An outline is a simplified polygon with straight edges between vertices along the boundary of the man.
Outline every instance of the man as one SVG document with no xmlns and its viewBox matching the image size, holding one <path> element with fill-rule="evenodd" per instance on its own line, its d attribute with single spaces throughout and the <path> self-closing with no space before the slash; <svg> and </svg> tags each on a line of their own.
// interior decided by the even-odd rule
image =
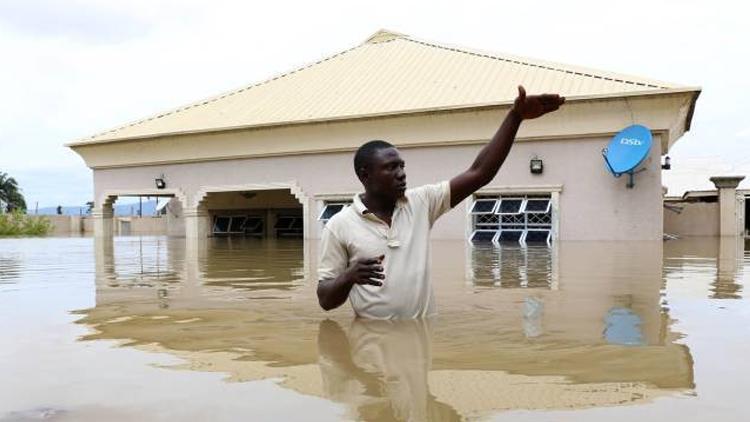
<svg viewBox="0 0 750 422">
<path fill-rule="evenodd" d="M 395 147 L 385 141 L 371 141 L 360 147 L 354 158 L 355 171 L 365 190 L 364 194 L 355 195 L 353 205 L 341 211 L 327 222 L 320 245 L 319 282 L 317 292 L 320 305 L 325 310 L 337 308 L 349 299 L 357 316 L 376 319 L 419 318 L 435 315 L 435 305 L 429 277 L 429 232 L 436 219 L 492 180 L 510 151 L 518 129 L 523 120 L 536 118 L 558 109 L 564 102 L 564 98 L 551 94 L 527 96 L 523 87 L 519 85 L 519 93 L 510 111 L 491 141 L 480 152 L 470 168 L 448 181 L 433 185 L 427 185 L 407 191 L 404 163 Z"/>
</svg>

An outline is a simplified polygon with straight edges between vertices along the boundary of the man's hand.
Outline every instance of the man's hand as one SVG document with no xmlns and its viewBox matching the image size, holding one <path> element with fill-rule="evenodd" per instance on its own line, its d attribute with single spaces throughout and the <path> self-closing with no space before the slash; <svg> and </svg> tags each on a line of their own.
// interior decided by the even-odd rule
<svg viewBox="0 0 750 422">
<path fill-rule="evenodd" d="M 354 263 L 337 277 L 333 279 L 320 280 L 318 284 L 317 293 L 320 305 L 325 311 L 337 308 L 345 302 L 354 284 L 363 285 L 383 286 L 384 276 L 382 262 L 386 256 L 382 255 L 380 257 L 368 259 L 360 259 Z"/>
<path fill-rule="evenodd" d="M 519 85 L 518 89 L 519 93 L 510 111 L 488 145 L 482 149 L 469 169 L 450 180 L 451 207 L 454 207 L 464 199 L 488 183 L 494 178 L 509 152 L 519 127 L 523 120 L 536 118 L 558 109 L 565 101 L 564 97 L 554 94 L 548 94 L 527 96 L 524 87 Z"/>
<path fill-rule="evenodd" d="M 353 284 L 367 285 L 382 286 L 384 277 L 382 262 L 384 258 L 384 254 L 379 257 L 370 259 L 360 259 L 349 267 L 346 272 L 348 280 Z"/>
<path fill-rule="evenodd" d="M 545 114 L 556 110 L 565 102 L 565 98 L 555 94 L 547 94 L 527 96 L 524 87 L 519 84 L 518 89 L 519 93 L 514 102 L 511 112 L 515 112 L 522 119 L 533 119 L 541 116 Z"/>
</svg>

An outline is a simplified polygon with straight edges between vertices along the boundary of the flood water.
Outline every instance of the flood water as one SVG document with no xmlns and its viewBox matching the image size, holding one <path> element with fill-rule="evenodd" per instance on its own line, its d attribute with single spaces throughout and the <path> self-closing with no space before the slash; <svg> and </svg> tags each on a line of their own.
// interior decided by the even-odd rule
<svg viewBox="0 0 750 422">
<path fill-rule="evenodd" d="M 318 308 L 315 292 L 316 245 L 298 240 L 273 241 L 218 239 L 195 243 L 164 237 L 118 237 L 112 241 L 78 238 L 0 239 L 0 421 L 57 420 L 273 420 L 296 421 L 361 420 L 609 420 L 748 420 L 747 396 L 750 385 L 750 310 L 747 288 L 750 260 L 743 241 L 706 238 L 659 242 L 559 242 L 552 247 L 473 247 L 462 241 L 433 241 L 432 275 L 440 316 L 427 321 L 367 321 L 355 319 L 348 304 L 327 314 Z"/>
</svg>

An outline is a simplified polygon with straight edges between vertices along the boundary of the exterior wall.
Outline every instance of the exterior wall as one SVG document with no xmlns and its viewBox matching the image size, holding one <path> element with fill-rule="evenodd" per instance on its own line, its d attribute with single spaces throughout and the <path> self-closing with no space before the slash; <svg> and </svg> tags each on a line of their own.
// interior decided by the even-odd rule
<svg viewBox="0 0 750 422">
<path fill-rule="evenodd" d="M 171 199 L 166 207 L 166 215 L 165 215 L 167 227 L 167 235 L 172 236 L 181 237 L 185 235 L 185 222 L 184 220 L 182 203 L 177 198 Z"/>
<path fill-rule="evenodd" d="M 646 170 L 636 175 L 634 190 L 626 188 L 626 176 L 616 180 L 605 168 L 600 151 L 608 144 L 609 137 L 527 141 L 517 142 L 498 175 L 488 187 L 498 189 L 511 187 L 521 192 L 524 188 L 555 187 L 559 190 L 559 238 L 565 240 L 656 240 L 662 237 L 663 218 L 660 163 L 661 147 L 660 135 L 656 135 L 650 156 L 644 164 Z M 322 225 L 317 220 L 325 196 L 349 197 L 362 189 L 352 170 L 352 152 L 333 152 L 329 153 L 216 161 L 94 170 L 96 198 L 101 198 L 112 192 L 152 189 L 155 177 L 164 173 L 168 187 L 184 193 L 189 209 L 195 209 L 211 202 L 211 196 L 205 196 L 206 190 L 216 189 L 241 191 L 252 190 L 252 186 L 288 186 L 305 208 L 307 220 L 312 225 L 306 229 L 307 237 L 319 238 Z M 402 154 L 407 163 L 407 181 L 411 187 L 449 179 L 470 166 L 483 145 L 401 147 Z M 435 238 L 462 238 L 466 237 L 469 201 L 465 201 L 437 222 L 433 232 Z M 534 175 L 529 172 L 529 160 L 534 157 L 544 159 L 544 175 Z M 399 138 L 389 140 L 399 146 Z"/>
<path fill-rule="evenodd" d="M 165 218 L 155 217 L 115 217 L 115 229 L 118 234 L 123 235 L 143 235 L 141 234 L 158 235 L 167 234 L 167 221 Z"/>
<path fill-rule="evenodd" d="M 682 236 L 719 236 L 719 232 L 720 212 L 718 203 L 672 203 L 683 208 L 680 214 L 667 210 L 664 211 L 664 233 Z"/>
<path fill-rule="evenodd" d="M 94 222 L 93 218 L 87 217 L 86 217 L 82 219 L 82 231 L 85 233 L 93 233 L 94 231 Z"/>
<path fill-rule="evenodd" d="M 139 218 L 135 217 L 114 217 L 113 232 L 123 234 L 123 222 L 129 225 L 129 234 L 167 234 L 167 222 L 166 218 L 148 217 Z M 54 225 L 50 235 L 93 234 L 94 230 L 93 218 L 89 217 L 75 216 L 51 215 L 53 216 L 44 216 Z M 185 235 L 183 230 L 179 235 Z"/>
<path fill-rule="evenodd" d="M 83 217 L 78 216 L 56 215 L 43 216 L 48 219 L 52 224 L 53 228 L 50 234 L 57 235 L 78 234 L 82 232 L 83 228 L 82 224 Z"/>
</svg>

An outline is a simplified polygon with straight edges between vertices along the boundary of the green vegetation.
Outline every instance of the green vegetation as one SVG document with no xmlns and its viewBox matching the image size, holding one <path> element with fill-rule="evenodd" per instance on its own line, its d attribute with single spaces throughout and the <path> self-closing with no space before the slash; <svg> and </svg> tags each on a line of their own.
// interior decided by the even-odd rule
<svg viewBox="0 0 750 422">
<path fill-rule="evenodd" d="M 27 207 L 26 206 L 25 200 L 19 189 L 17 181 L 13 178 L 8 176 L 7 173 L 0 172 L 0 214 L 4 211 L 9 212 L 9 213 L 15 210 L 26 211 Z"/>
<path fill-rule="evenodd" d="M 18 186 L 17 181 L 6 173 L 0 171 L 0 236 L 40 236 L 48 234 L 53 228 L 51 221 L 44 217 L 25 215 L 26 207 L 25 200 Z"/>
<path fill-rule="evenodd" d="M 32 216 L 24 214 L 17 210 L 10 213 L 0 214 L 0 236 L 42 236 L 47 234 L 51 231 L 53 226 L 50 220 L 41 216 Z"/>
</svg>

